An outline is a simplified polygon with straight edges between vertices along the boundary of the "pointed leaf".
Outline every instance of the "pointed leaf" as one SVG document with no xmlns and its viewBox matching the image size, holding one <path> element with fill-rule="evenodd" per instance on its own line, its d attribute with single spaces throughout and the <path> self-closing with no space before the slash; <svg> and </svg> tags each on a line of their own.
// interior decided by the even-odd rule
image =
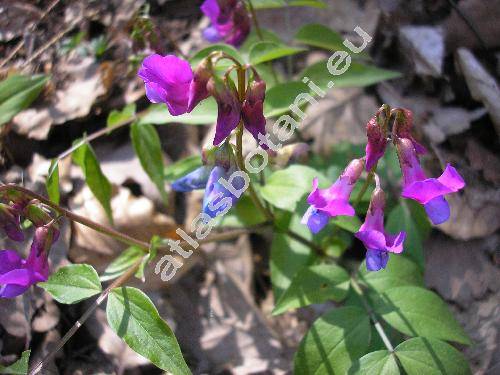
<svg viewBox="0 0 500 375">
<path fill-rule="evenodd" d="M 136 107 L 135 102 L 126 106 L 120 111 L 116 110 L 111 111 L 108 116 L 107 121 L 107 127 L 112 128 L 124 122 L 132 121 L 135 115 L 136 111 Z"/>
<path fill-rule="evenodd" d="M 249 60 L 252 65 L 257 65 L 265 62 L 270 61 L 287 56 L 299 53 L 306 50 L 302 48 L 291 47 L 283 44 L 270 41 L 262 41 L 254 44 L 251 48 L 249 54 Z"/>
<path fill-rule="evenodd" d="M 291 81 L 278 84 L 266 91 L 266 98 L 264 102 L 264 113 L 266 117 L 275 117 L 290 112 L 289 106 L 293 104 L 298 95 L 302 93 L 309 93 L 309 88 L 305 83 L 298 81 Z"/>
<path fill-rule="evenodd" d="M 177 161 L 176 162 L 165 167 L 164 176 L 166 181 L 171 182 L 185 175 L 194 170 L 202 165 L 202 161 L 200 155 L 193 155 Z"/>
<path fill-rule="evenodd" d="M 74 264 L 61 268 L 51 275 L 47 281 L 37 284 L 50 294 L 57 301 L 64 304 L 72 304 L 77 303 L 83 300 L 100 293 L 102 291 L 102 287 L 100 283 L 98 274 L 92 266 L 85 264 Z"/>
<path fill-rule="evenodd" d="M 164 174 L 164 169 L 163 158 L 160 139 L 158 134 L 154 126 L 149 124 L 141 124 L 136 123 L 132 124 L 130 133 L 134 149 L 140 161 L 142 167 L 156 186 L 166 206 L 168 203 L 168 196 L 165 189 Z"/>
<path fill-rule="evenodd" d="M 151 124 L 158 125 L 174 123 L 181 123 L 191 125 L 203 125 L 215 123 L 217 118 L 217 106 L 215 100 L 212 98 L 207 98 L 195 107 L 195 108 L 192 112 L 177 116 L 172 116 L 164 104 L 154 104 L 149 107 L 150 111 L 139 119 L 139 124 Z"/>
<path fill-rule="evenodd" d="M 59 177 L 58 160 L 54 158 L 51 162 L 46 180 L 46 189 L 50 200 L 55 204 L 59 204 L 60 198 L 59 181 Z"/>
<path fill-rule="evenodd" d="M 366 65 L 352 61 L 348 68 L 343 74 L 337 75 L 333 75 L 328 71 L 327 64 L 327 60 L 322 60 L 308 67 L 301 73 L 301 77 L 307 77 L 317 85 L 324 90 L 329 89 L 329 82 L 333 82 L 334 84 L 333 88 L 358 87 L 363 87 L 372 85 L 379 82 L 399 77 L 402 75 L 398 72 L 383 69 L 370 65 Z M 344 60 L 339 67 L 339 69 L 343 68 L 346 62 Z"/>
<path fill-rule="evenodd" d="M 301 43 L 315 47 L 317 47 L 332 51 L 347 50 L 343 43 L 344 39 L 341 34 L 322 24 L 308 24 L 301 27 L 295 36 L 295 40 Z"/>
<path fill-rule="evenodd" d="M 135 246 L 132 246 L 123 251 L 120 255 L 111 262 L 100 277 L 101 282 L 108 281 L 114 279 L 118 277 L 124 273 L 138 260 L 146 255 L 144 251 L 139 248 Z"/>
<path fill-rule="evenodd" d="M 127 343 L 129 347 L 149 360 L 158 367 L 175 375 L 191 373 L 183 358 L 180 348 L 172 330 L 160 316 L 156 308 L 148 296 L 138 289 L 130 287 L 114 288 L 109 296 L 106 310 L 108 322 L 113 331 Z"/>
<path fill-rule="evenodd" d="M 102 171 L 98 160 L 91 146 L 86 143 L 82 143 L 73 153 L 72 157 L 75 163 L 80 166 L 85 176 L 85 180 L 89 188 L 105 210 L 109 220 L 111 223 L 113 222 L 111 206 L 111 199 L 112 189 L 111 184 Z M 83 141 L 75 141 L 79 143 Z"/>
<path fill-rule="evenodd" d="M 49 78 L 44 75 L 27 76 L 21 75 L 13 75 L 0 82 L 0 125 L 2 125 L 10 120 L 18 113 L 29 106 L 38 96 Z"/>
</svg>

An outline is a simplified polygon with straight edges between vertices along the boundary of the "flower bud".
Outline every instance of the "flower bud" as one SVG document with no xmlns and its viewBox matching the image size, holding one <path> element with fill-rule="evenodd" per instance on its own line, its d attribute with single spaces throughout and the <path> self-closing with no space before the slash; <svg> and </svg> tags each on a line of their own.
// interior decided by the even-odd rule
<svg viewBox="0 0 500 375">
<path fill-rule="evenodd" d="M 413 114 L 411 110 L 405 109 L 396 108 L 391 111 L 391 114 L 395 114 L 393 129 L 393 139 L 402 138 L 406 138 L 410 140 L 418 155 L 419 154 L 425 154 L 427 151 L 425 147 L 415 140 L 411 133 L 411 129 L 413 125 Z"/>
<path fill-rule="evenodd" d="M 208 97 L 209 93 L 207 89 L 207 84 L 209 80 L 213 74 L 211 60 L 208 58 L 206 58 L 198 65 L 194 72 L 193 79 L 190 84 L 189 91 L 189 98 L 187 112 L 191 112 L 197 104 Z"/>
<path fill-rule="evenodd" d="M 12 207 L 6 204 L 0 203 L 0 225 L 3 229 L 5 233 L 11 240 L 20 242 L 24 240 L 24 235 L 22 230 L 20 226 L 20 217 L 18 212 Z"/>
<path fill-rule="evenodd" d="M 366 126 L 367 139 L 366 152 L 366 170 L 369 171 L 375 166 L 380 158 L 384 155 L 387 143 L 387 139 L 381 124 L 381 120 L 378 113 L 370 119 Z"/>
<path fill-rule="evenodd" d="M 35 227 L 40 227 L 52 223 L 53 219 L 40 203 L 36 202 L 28 205 L 24 208 L 24 212 L 23 212 L 27 219 L 31 221 Z"/>
<path fill-rule="evenodd" d="M 242 117 L 245 128 L 251 133 L 257 141 L 259 133 L 265 135 L 266 132 L 265 128 L 266 122 L 263 111 L 263 103 L 265 98 L 266 84 L 254 71 L 254 80 L 249 85 L 246 91 L 245 99 L 242 106 Z M 268 146 L 263 145 L 263 149 Z"/>
<path fill-rule="evenodd" d="M 231 131 L 235 129 L 240 121 L 241 113 L 241 106 L 236 89 L 233 82 L 229 78 L 222 80 L 214 75 L 209 80 L 207 86 L 208 91 L 216 100 L 218 108 L 218 114 L 216 127 L 216 131 L 213 143 L 214 145 L 218 145 L 226 138 L 230 135 Z"/>
<path fill-rule="evenodd" d="M 202 149 L 202 160 L 204 165 L 209 166 L 218 166 L 222 167 L 226 170 L 228 170 L 234 162 L 233 152 L 229 143 L 225 142 L 220 146 L 205 148 Z"/>
</svg>

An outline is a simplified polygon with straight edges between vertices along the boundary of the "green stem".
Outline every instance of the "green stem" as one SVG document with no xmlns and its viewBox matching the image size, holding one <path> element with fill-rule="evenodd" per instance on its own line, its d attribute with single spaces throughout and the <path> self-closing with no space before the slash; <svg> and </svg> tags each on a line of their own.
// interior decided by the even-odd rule
<svg viewBox="0 0 500 375">
<path fill-rule="evenodd" d="M 382 340 L 387 349 L 390 353 L 394 353 L 394 348 L 377 317 L 373 311 L 367 299 L 364 294 L 363 290 L 354 277 L 351 277 L 351 284 L 354 290 L 359 296 L 365 309 L 369 315 L 374 325 L 374 326 Z"/>
<path fill-rule="evenodd" d="M 303 244 L 309 247 L 313 250 L 319 255 L 322 256 L 326 256 L 326 254 L 324 250 L 313 242 L 305 238 L 300 235 L 289 229 L 287 229 L 286 234 L 290 237 Z"/>
<path fill-rule="evenodd" d="M 373 181 L 374 176 L 377 166 L 375 165 L 370 171 L 360 191 L 356 197 L 354 203 L 354 207 L 357 207 L 362 199 L 372 181 Z"/>
</svg>

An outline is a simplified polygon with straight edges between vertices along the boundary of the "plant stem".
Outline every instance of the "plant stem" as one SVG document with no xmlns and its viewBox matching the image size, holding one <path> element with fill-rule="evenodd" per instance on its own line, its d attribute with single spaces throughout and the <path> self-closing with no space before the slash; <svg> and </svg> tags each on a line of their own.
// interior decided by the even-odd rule
<svg viewBox="0 0 500 375">
<path fill-rule="evenodd" d="M 25 188 L 14 184 L 0 185 L 0 193 L 3 191 L 14 190 L 20 192 L 26 196 L 37 200 L 56 211 L 60 215 L 66 217 L 71 220 L 86 226 L 98 232 L 109 236 L 129 246 L 136 246 L 148 252 L 149 247 L 149 243 L 142 241 L 120 232 L 112 228 L 107 227 L 79 215 L 73 213 L 52 202 L 44 197 Z"/>
<path fill-rule="evenodd" d="M 366 179 L 364 184 L 355 199 L 354 206 L 355 207 L 357 207 L 366 192 L 374 177 L 375 171 L 377 166 L 375 165 L 370 171 Z"/>
<path fill-rule="evenodd" d="M 257 35 L 262 42 L 264 39 L 256 14 L 256 12 L 251 0 L 247 0 L 253 23 L 256 30 Z"/>
<path fill-rule="evenodd" d="M 351 284 L 353 288 L 359 296 L 362 302 L 365 309 L 369 315 L 374 325 L 374 326 L 382 340 L 387 349 L 390 353 L 394 353 L 394 348 L 383 328 L 381 324 L 378 320 L 364 294 L 363 290 L 354 277 L 351 277 Z"/>
</svg>

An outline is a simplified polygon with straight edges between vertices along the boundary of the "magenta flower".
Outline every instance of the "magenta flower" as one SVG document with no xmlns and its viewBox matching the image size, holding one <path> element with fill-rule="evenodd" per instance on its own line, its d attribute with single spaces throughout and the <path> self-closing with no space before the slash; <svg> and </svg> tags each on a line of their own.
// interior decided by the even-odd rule
<svg viewBox="0 0 500 375">
<path fill-rule="evenodd" d="M 213 42 L 223 41 L 236 47 L 242 44 L 250 32 L 250 18 L 243 2 L 238 0 L 205 0 L 201 7 L 202 12 L 210 19 L 211 25 L 203 31 L 204 36 L 208 41 Z"/>
<path fill-rule="evenodd" d="M 193 72 L 188 62 L 173 55 L 162 56 L 157 54 L 153 54 L 145 58 L 138 73 L 139 77 L 145 82 L 146 94 L 149 100 L 154 103 L 165 103 L 170 113 L 175 116 L 186 113 L 188 109 L 190 90 L 191 83 L 193 79 Z"/>
<path fill-rule="evenodd" d="M 385 195 L 383 191 L 380 187 L 377 178 L 377 186 L 372 194 L 370 204 L 363 224 L 355 236 L 362 241 L 367 250 L 366 257 L 366 266 L 368 271 L 377 271 L 386 267 L 389 257 L 389 252 L 396 253 L 401 253 L 403 250 L 403 243 L 407 234 L 403 231 L 395 235 L 388 234 L 384 228 L 384 219 Z"/>
<path fill-rule="evenodd" d="M 254 80 L 250 83 L 245 96 L 245 100 L 242 105 L 242 117 L 245 128 L 252 134 L 258 142 L 258 135 L 261 134 L 265 136 L 266 130 L 265 131 L 266 120 L 263 111 L 263 103 L 265 98 L 266 84 L 254 71 Z M 262 144 L 263 149 L 268 148 L 266 144 Z"/>
<path fill-rule="evenodd" d="M 0 250 L 0 298 L 13 298 L 23 293 L 32 285 L 47 280 L 49 275 L 48 252 L 51 246 L 57 239 L 59 235 L 59 231 L 52 226 L 43 226 L 36 229 L 28 258 L 26 260 L 19 256 L 17 252 L 12 250 Z"/>
<path fill-rule="evenodd" d="M 207 84 L 213 73 L 210 59 L 204 59 L 197 67 L 194 72 L 193 79 L 190 84 L 189 93 L 188 105 L 187 112 L 191 112 L 202 100 L 206 99 L 210 95 L 207 88 Z"/>
<path fill-rule="evenodd" d="M 444 196 L 451 193 L 457 192 L 465 186 L 464 181 L 455 168 L 448 164 L 440 177 L 436 178 L 427 178 L 420 165 L 417 153 L 410 138 L 397 139 L 397 148 L 404 181 L 402 195 L 403 197 L 415 200 L 424 206 L 426 212 L 432 223 L 436 225 L 447 221 L 450 215 L 450 210 L 449 205 Z"/>
<path fill-rule="evenodd" d="M 339 215 L 351 216 L 355 216 L 355 211 L 349 202 L 350 195 L 364 168 L 364 158 L 352 160 L 333 185 L 326 189 L 318 189 L 318 178 L 313 179 L 313 189 L 306 201 L 311 205 L 304 215 L 301 222 L 307 225 L 312 233 L 317 233 L 326 226 L 330 217 L 341 216 Z"/>
<path fill-rule="evenodd" d="M 220 144 L 224 139 L 230 135 L 231 131 L 237 127 L 241 117 L 241 104 L 239 100 L 237 91 L 233 83 L 229 79 L 224 81 L 214 75 L 209 81 L 207 85 L 208 91 L 216 100 L 218 107 L 218 114 L 216 127 L 216 131 L 213 143 L 215 145 Z"/>
<path fill-rule="evenodd" d="M 378 121 L 379 117 L 378 112 L 375 116 L 370 119 L 366 126 L 367 139 L 366 152 L 366 170 L 369 171 L 375 166 L 380 158 L 382 158 L 385 152 L 387 143 L 387 138 L 384 133 Z"/>
</svg>

